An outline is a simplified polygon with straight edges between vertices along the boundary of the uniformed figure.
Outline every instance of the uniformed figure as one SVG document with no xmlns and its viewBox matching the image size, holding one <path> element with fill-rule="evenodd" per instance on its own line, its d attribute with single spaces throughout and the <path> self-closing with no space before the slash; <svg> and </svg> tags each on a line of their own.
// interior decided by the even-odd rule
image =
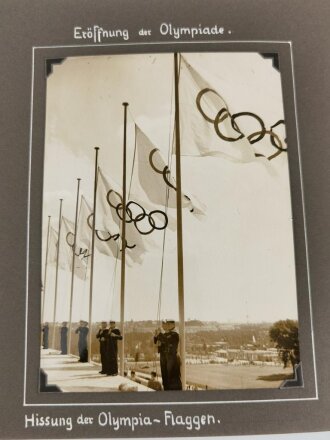
<svg viewBox="0 0 330 440">
<path fill-rule="evenodd" d="M 154 336 L 154 342 L 158 344 L 158 350 L 160 354 L 160 361 L 162 376 L 164 390 L 182 390 L 180 367 L 180 359 L 177 352 L 179 341 L 179 336 L 175 329 L 175 320 L 165 320 L 163 323 L 164 334 L 160 332 Z"/>
<path fill-rule="evenodd" d="M 168 385 L 168 390 L 182 390 L 181 376 L 180 367 L 180 358 L 177 352 L 179 343 L 179 334 L 175 330 L 175 320 L 167 320 L 167 327 L 166 331 L 164 335 L 166 339 L 166 351 L 167 363 Z"/>
<path fill-rule="evenodd" d="M 49 347 L 48 341 L 49 335 L 49 326 L 47 322 L 46 321 L 42 328 L 43 336 L 42 341 L 42 345 L 43 349 L 48 349 Z"/>
<path fill-rule="evenodd" d="M 61 327 L 60 330 L 60 336 L 61 354 L 63 355 L 67 354 L 67 339 L 68 331 L 67 322 L 63 322 Z"/>
<path fill-rule="evenodd" d="M 121 335 L 120 331 L 116 326 L 115 321 L 110 321 L 110 327 L 107 335 L 106 356 L 106 375 L 114 376 L 118 374 L 118 348 L 117 341 L 123 339 Z"/>
<path fill-rule="evenodd" d="M 85 321 L 80 321 L 80 326 L 76 329 L 75 333 L 77 334 L 79 333 L 78 345 L 79 357 L 79 362 L 88 362 L 88 354 L 87 341 L 87 337 L 89 330 L 87 326 L 89 324 Z"/>
<path fill-rule="evenodd" d="M 155 332 L 154 339 L 154 343 L 157 344 L 158 350 L 159 355 L 160 353 L 160 362 L 162 381 L 164 390 L 168 390 L 168 379 L 167 368 L 166 345 L 165 332 L 167 329 L 167 324 L 166 320 L 162 320 L 162 325 L 163 333 L 159 327 Z"/>
<path fill-rule="evenodd" d="M 100 345 L 100 349 L 101 363 L 102 367 L 100 372 L 98 373 L 102 374 L 106 374 L 107 368 L 106 360 L 107 342 L 107 336 L 109 331 L 107 327 L 107 323 L 106 321 L 102 321 L 101 326 L 96 335 L 96 338 L 99 339 Z"/>
</svg>

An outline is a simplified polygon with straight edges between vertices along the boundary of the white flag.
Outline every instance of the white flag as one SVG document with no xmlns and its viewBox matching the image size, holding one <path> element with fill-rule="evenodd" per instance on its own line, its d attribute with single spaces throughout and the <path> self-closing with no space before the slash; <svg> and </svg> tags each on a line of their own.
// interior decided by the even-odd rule
<svg viewBox="0 0 330 440">
<path fill-rule="evenodd" d="M 57 260 L 57 256 L 58 238 L 58 234 L 51 225 L 49 233 L 49 235 L 48 255 L 47 256 L 47 265 L 55 265 Z"/>
<path fill-rule="evenodd" d="M 221 85 L 216 88 L 208 83 L 188 62 L 185 57 L 181 56 L 179 83 L 180 109 L 181 151 L 181 155 L 194 156 L 222 156 L 230 160 L 238 162 L 250 162 L 263 155 L 272 158 L 267 152 L 258 151 L 258 141 L 266 140 L 275 156 L 286 150 L 284 142 L 273 130 L 276 124 L 272 127 L 266 127 L 261 117 L 244 108 L 240 113 L 230 114 L 230 103 L 226 102 L 221 92 Z M 283 120 L 276 123 L 283 124 Z"/>
<path fill-rule="evenodd" d="M 93 215 L 91 206 L 84 196 L 82 196 L 81 201 L 78 220 L 78 231 L 77 235 L 80 243 L 88 249 L 91 254 L 92 227 L 93 221 Z M 109 239 L 109 233 L 102 228 L 101 230 L 96 228 L 95 239 L 94 244 L 97 250 L 101 253 L 108 256 L 112 256 L 116 258 L 120 258 L 119 242 L 113 239 Z M 100 214 L 98 213 L 96 218 L 98 218 Z"/>
<path fill-rule="evenodd" d="M 96 217 L 96 230 L 101 231 L 105 237 L 111 236 L 110 242 L 114 242 L 119 244 L 121 249 L 121 227 L 123 215 L 122 202 L 122 191 L 118 184 L 108 177 L 99 169 L 97 186 Z M 134 213 L 135 209 L 139 209 L 137 205 L 129 204 L 127 203 L 128 209 L 126 215 L 126 255 L 129 261 L 138 262 L 142 261 L 141 257 L 147 251 L 147 241 L 139 229 L 139 219 L 142 217 L 136 217 L 140 214 Z M 148 244 L 150 247 L 150 239 Z"/>
<path fill-rule="evenodd" d="M 67 223 L 65 218 L 62 215 L 61 224 L 61 230 L 59 240 L 59 252 L 58 263 L 60 268 L 67 271 L 71 271 L 72 255 L 72 249 L 67 241 L 71 234 L 71 230 Z"/>
<path fill-rule="evenodd" d="M 141 129 L 136 124 L 135 128 L 136 138 L 136 154 L 132 177 L 130 192 L 130 198 L 148 201 L 151 205 L 157 205 L 159 210 L 164 210 L 165 206 L 172 208 L 176 208 L 176 184 L 175 180 L 171 175 L 170 170 L 160 151 L 151 141 Z M 193 196 L 184 191 L 182 193 L 182 207 L 197 215 L 205 213 L 205 207 Z"/>
<path fill-rule="evenodd" d="M 80 201 L 80 204 L 77 222 L 77 235 L 76 242 L 77 250 L 81 256 L 87 259 L 91 256 L 91 242 L 92 230 L 90 226 L 89 228 L 88 222 L 91 215 L 91 211 L 86 200 L 82 194 Z"/>
<path fill-rule="evenodd" d="M 74 223 L 62 216 L 63 241 L 61 243 L 60 251 L 59 266 L 63 269 L 72 271 L 72 263 L 74 247 Z M 86 253 L 82 252 L 77 252 L 78 248 L 76 245 L 76 252 L 74 272 L 75 275 L 84 280 L 86 277 L 88 259 L 86 257 Z"/>
</svg>

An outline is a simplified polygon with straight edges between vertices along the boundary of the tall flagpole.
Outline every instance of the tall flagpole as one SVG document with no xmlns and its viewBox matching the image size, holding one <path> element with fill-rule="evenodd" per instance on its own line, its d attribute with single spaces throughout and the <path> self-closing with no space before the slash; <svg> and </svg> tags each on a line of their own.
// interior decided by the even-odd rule
<svg viewBox="0 0 330 440">
<path fill-rule="evenodd" d="M 176 164 L 177 210 L 177 251 L 178 273 L 178 292 L 179 314 L 179 324 L 180 346 L 181 370 L 181 377 L 183 389 L 186 387 L 186 376 L 185 353 L 185 325 L 184 302 L 184 278 L 183 255 L 182 219 L 181 174 L 181 160 L 180 137 L 179 101 L 179 91 L 178 87 L 179 79 L 178 55 L 175 52 L 174 57 L 175 92 L 175 126 Z"/>
<path fill-rule="evenodd" d="M 44 320 L 45 298 L 46 291 L 47 275 L 48 256 L 49 246 L 49 242 L 50 224 L 51 216 L 48 216 L 47 238 L 46 248 L 45 263 L 44 280 L 43 287 L 42 304 L 41 321 L 43 324 Z"/>
<path fill-rule="evenodd" d="M 93 210 L 92 234 L 91 253 L 91 263 L 90 284 L 89 307 L 89 326 L 88 349 L 88 361 L 90 362 L 91 358 L 92 340 L 92 311 L 93 289 L 93 281 L 94 259 L 95 233 L 96 213 L 96 198 L 97 184 L 98 162 L 98 155 L 99 147 L 95 147 L 95 163 L 94 186 Z"/>
<path fill-rule="evenodd" d="M 121 259 L 121 288 L 120 311 L 120 315 L 121 329 L 123 340 L 122 338 L 120 349 L 120 367 L 119 370 L 122 377 L 124 374 L 124 353 L 125 355 L 124 344 L 125 337 L 124 330 L 125 308 L 125 272 L 126 250 L 126 145 L 127 137 L 126 139 L 127 127 L 127 111 L 128 103 L 124 102 L 123 104 L 124 108 L 124 126 L 123 149 L 123 192 L 122 196 L 123 204 L 122 218 L 121 239 L 122 252 Z"/>
<path fill-rule="evenodd" d="M 56 320 L 56 308 L 57 304 L 58 282 L 58 271 L 59 265 L 60 243 L 61 230 L 62 218 L 62 205 L 63 199 L 60 199 L 59 219 L 58 232 L 57 254 L 56 259 L 56 265 L 55 286 L 55 293 L 54 302 L 53 323 L 53 327 L 52 344 L 54 350 L 55 348 L 55 342 Z"/>
<path fill-rule="evenodd" d="M 79 199 L 80 183 L 81 179 L 77 177 L 77 188 L 76 209 L 75 213 L 74 234 L 73 250 L 72 257 L 72 264 L 71 285 L 70 302 L 69 323 L 69 336 L 68 341 L 69 355 L 71 352 L 71 344 L 72 316 L 73 295 L 74 289 L 74 277 L 75 267 L 76 247 L 77 225 Z"/>
</svg>

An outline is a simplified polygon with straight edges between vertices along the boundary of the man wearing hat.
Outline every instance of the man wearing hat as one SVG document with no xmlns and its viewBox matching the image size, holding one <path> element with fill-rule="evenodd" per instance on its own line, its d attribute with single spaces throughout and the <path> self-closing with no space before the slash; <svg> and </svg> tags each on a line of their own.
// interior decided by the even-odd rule
<svg viewBox="0 0 330 440">
<path fill-rule="evenodd" d="M 180 367 L 180 360 L 177 352 L 179 341 L 179 336 L 175 329 L 175 320 L 166 320 L 161 324 L 165 332 L 164 333 L 157 330 L 154 337 L 154 342 L 158 344 L 158 350 L 160 354 L 160 361 L 162 376 L 164 390 L 182 390 Z"/>
<path fill-rule="evenodd" d="M 123 339 L 120 331 L 116 326 L 115 321 L 111 320 L 110 325 L 106 339 L 106 369 L 105 374 L 112 376 L 116 376 L 118 373 L 118 348 L 117 341 Z"/>
<path fill-rule="evenodd" d="M 60 337 L 61 353 L 62 355 L 66 355 L 67 353 L 67 337 L 68 331 L 67 322 L 63 322 L 61 327 L 60 330 Z"/>
<path fill-rule="evenodd" d="M 96 333 L 96 338 L 99 339 L 100 345 L 100 349 L 101 363 L 102 367 L 100 372 L 98 373 L 102 374 L 106 374 L 107 369 L 107 365 L 106 361 L 107 361 L 106 355 L 107 347 L 107 336 L 109 331 L 107 327 L 107 323 L 106 321 L 102 321 L 101 326 L 99 329 L 97 335 Z"/>
<path fill-rule="evenodd" d="M 87 337 L 89 330 L 87 326 L 88 325 L 87 321 L 85 321 L 81 320 L 80 323 L 79 327 L 76 329 L 75 333 L 77 334 L 79 333 L 78 345 L 79 357 L 79 362 L 88 362 L 88 354 L 87 341 Z"/>
<path fill-rule="evenodd" d="M 158 344 L 157 345 L 158 352 L 160 356 L 160 364 L 162 380 L 164 390 L 168 390 L 168 376 L 167 369 L 166 342 L 165 333 L 167 329 L 167 324 L 166 320 L 162 320 L 162 331 L 160 328 L 156 329 L 153 340 L 154 340 L 154 344 Z"/>
<path fill-rule="evenodd" d="M 166 350 L 167 364 L 168 386 L 168 390 L 182 390 L 181 374 L 180 369 L 180 358 L 177 352 L 179 343 L 179 334 L 175 330 L 175 320 L 167 320 L 165 336 L 166 338 Z"/>
<path fill-rule="evenodd" d="M 43 336 L 42 341 L 42 345 L 43 349 L 48 349 L 49 347 L 48 339 L 49 337 L 49 325 L 46 321 L 42 328 Z"/>
</svg>

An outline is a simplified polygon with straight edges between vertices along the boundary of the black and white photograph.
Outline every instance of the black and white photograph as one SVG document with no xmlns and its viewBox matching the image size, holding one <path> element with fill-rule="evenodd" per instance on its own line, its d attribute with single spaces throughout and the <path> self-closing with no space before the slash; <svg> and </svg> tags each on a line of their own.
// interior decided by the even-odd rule
<svg viewBox="0 0 330 440">
<path fill-rule="evenodd" d="M 330 343 L 329 338 L 330 185 L 328 136 L 329 94 L 329 6 L 327 0 L 248 0 L 162 0 L 111 0 L 85 1 L 1 0 L 0 5 L 1 98 L 0 103 L 1 283 L 1 310 L 0 439 L 127 438 L 274 438 L 325 439 L 329 432 Z"/>
<path fill-rule="evenodd" d="M 266 388 L 281 388 L 296 377 L 301 368 L 300 357 L 295 258 L 288 159 L 291 147 L 287 143 L 280 60 L 278 55 L 255 52 L 189 52 L 180 53 L 80 56 L 46 60 L 47 70 L 43 200 L 40 369 L 58 392 L 97 392 L 190 390 L 194 391 Z"/>
</svg>

